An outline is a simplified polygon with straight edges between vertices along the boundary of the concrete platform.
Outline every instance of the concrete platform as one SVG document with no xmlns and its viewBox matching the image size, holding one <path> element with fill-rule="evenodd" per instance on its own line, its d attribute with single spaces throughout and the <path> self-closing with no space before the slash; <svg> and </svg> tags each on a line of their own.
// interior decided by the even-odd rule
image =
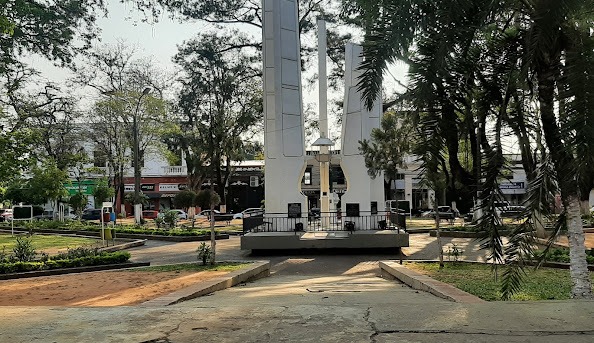
<svg viewBox="0 0 594 343">
<path fill-rule="evenodd" d="M 326 249 L 339 248 L 356 249 L 379 248 L 397 248 L 409 246 L 409 235 L 399 230 L 368 230 L 364 231 L 327 231 L 293 232 L 264 232 L 248 233 L 241 237 L 241 250 L 281 250 L 304 249 Z"/>
</svg>

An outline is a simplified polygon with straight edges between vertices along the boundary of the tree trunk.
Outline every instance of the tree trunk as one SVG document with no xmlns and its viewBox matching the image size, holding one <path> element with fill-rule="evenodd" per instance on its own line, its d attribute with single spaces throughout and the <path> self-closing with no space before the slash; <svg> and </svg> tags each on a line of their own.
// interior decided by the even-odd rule
<svg viewBox="0 0 594 343">
<path fill-rule="evenodd" d="M 592 290 L 586 260 L 583 228 L 580 213 L 580 203 L 578 195 L 578 182 L 571 168 L 574 164 L 574 157 L 570 155 L 561 138 L 561 131 L 558 127 L 554 110 L 555 79 L 553 65 L 543 65 L 537 72 L 538 82 L 538 93 L 541 112 L 541 118 L 544 137 L 552 158 L 557 177 L 563 203 L 567 212 L 567 222 L 570 253 L 570 274 L 573 286 L 571 294 L 573 298 L 592 298 Z"/>
<path fill-rule="evenodd" d="M 437 201 L 433 201 L 433 207 L 435 214 L 436 236 L 438 246 L 439 258 L 439 267 L 441 270 L 444 266 L 443 255 L 443 247 L 440 235 L 440 218 L 438 208 Z"/>
<path fill-rule="evenodd" d="M 570 250 L 570 273 L 572 281 L 572 290 L 571 297 L 579 299 L 588 298 L 592 298 L 592 288 L 587 265 L 585 249 L 585 238 L 581 218 L 579 197 L 572 196 L 567 199 L 568 204 L 567 211 L 568 238 Z"/>
<path fill-rule="evenodd" d="M 215 205 L 211 198 L 210 205 L 210 216 L 211 214 L 210 223 L 211 243 L 211 247 L 210 264 L 213 265 L 215 264 L 216 254 L 216 239 L 215 224 L 214 209 Z M 211 197 L 214 192 L 214 187 L 212 179 L 211 179 L 210 183 Z"/>
</svg>

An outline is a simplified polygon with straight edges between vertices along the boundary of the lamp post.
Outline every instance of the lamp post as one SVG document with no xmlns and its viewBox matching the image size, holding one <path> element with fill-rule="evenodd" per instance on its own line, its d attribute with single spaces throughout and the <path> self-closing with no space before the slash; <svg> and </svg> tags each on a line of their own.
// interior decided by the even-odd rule
<svg viewBox="0 0 594 343">
<path fill-rule="evenodd" d="M 318 27 L 318 51 L 319 73 L 319 123 L 320 137 L 311 145 L 320 147 L 320 151 L 316 158 L 320 164 L 320 193 L 321 223 L 323 228 L 328 228 L 330 223 L 329 218 L 330 205 L 329 190 L 329 175 L 331 156 L 329 150 L 334 144 L 328 137 L 327 97 L 327 74 L 326 61 L 327 47 L 326 28 L 325 21 L 321 19 L 317 21 Z"/>
<path fill-rule="evenodd" d="M 139 108 L 142 98 L 150 92 L 151 88 L 146 87 L 143 91 L 138 100 L 137 103 L 133 118 L 133 140 L 134 148 L 133 146 L 134 154 L 134 205 L 135 223 L 140 224 L 141 220 L 142 208 L 142 204 L 139 199 L 140 185 L 141 172 L 139 164 L 139 141 L 138 134 L 139 136 L 138 121 L 138 114 Z"/>
</svg>

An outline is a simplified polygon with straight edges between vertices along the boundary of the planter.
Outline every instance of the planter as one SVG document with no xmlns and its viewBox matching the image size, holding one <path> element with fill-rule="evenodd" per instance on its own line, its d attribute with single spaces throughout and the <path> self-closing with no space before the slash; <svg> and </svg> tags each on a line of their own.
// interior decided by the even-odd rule
<svg viewBox="0 0 594 343">
<path fill-rule="evenodd" d="M 121 233 L 116 231 L 116 238 L 144 239 L 151 240 L 155 240 L 175 242 L 207 241 L 210 240 L 210 234 L 191 236 L 176 236 L 154 235 L 130 233 Z M 65 234 L 69 234 L 81 236 L 100 237 L 101 231 L 68 230 L 50 229 L 34 229 L 33 232 L 41 233 L 58 234 L 64 235 Z M 229 239 L 229 234 L 217 234 L 216 237 L 217 240 L 225 239 Z M 24 232 L 28 232 L 29 230 L 22 228 L 15 228 L 15 231 Z M 9 228 L 8 232 L 10 232 Z"/>
<path fill-rule="evenodd" d="M 45 276 L 60 275 L 73 273 L 90 272 L 106 270 L 120 269 L 138 267 L 149 266 L 151 262 L 137 262 L 139 263 L 125 262 L 127 263 L 122 263 L 107 265 L 88 266 L 47 270 L 33 271 L 18 273 L 0 274 L 0 280 L 4 280 L 26 278 Z"/>
</svg>

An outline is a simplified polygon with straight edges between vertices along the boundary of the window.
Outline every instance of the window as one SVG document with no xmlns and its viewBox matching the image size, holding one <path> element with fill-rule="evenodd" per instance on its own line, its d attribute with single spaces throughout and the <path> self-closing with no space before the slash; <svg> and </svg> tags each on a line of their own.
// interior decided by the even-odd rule
<svg viewBox="0 0 594 343">
<path fill-rule="evenodd" d="M 311 185 L 312 183 L 312 169 L 311 167 L 307 167 L 305 173 L 304 172 L 303 183 L 306 185 Z"/>
<path fill-rule="evenodd" d="M 250 176 L 250 187 L 258 187 L 259 185 L 259 180 L 258 176 Z"/>
<path fill-rule="evenodd" d="M 330 170 L 330 175 L 331 183 L 335 183 L 338 185 L 344 185 L 345 183 L 345 177 L 342 168 L 339 166 L 332 166 Z"/>
<path fill-rule="evenodd" d="M 93 153 L 93 162 L 95 167 L 105 167 L 107 162 L 107 158 L 106 154 L 102 151 L 98 150 L 94 150 Z"/>
<path fill-rule="evenodd" d="M 397 174 L 396 175 L 396 180 L 404 180 L 405 178 L 405 174 L 399 173 Z"/>
</svg>

